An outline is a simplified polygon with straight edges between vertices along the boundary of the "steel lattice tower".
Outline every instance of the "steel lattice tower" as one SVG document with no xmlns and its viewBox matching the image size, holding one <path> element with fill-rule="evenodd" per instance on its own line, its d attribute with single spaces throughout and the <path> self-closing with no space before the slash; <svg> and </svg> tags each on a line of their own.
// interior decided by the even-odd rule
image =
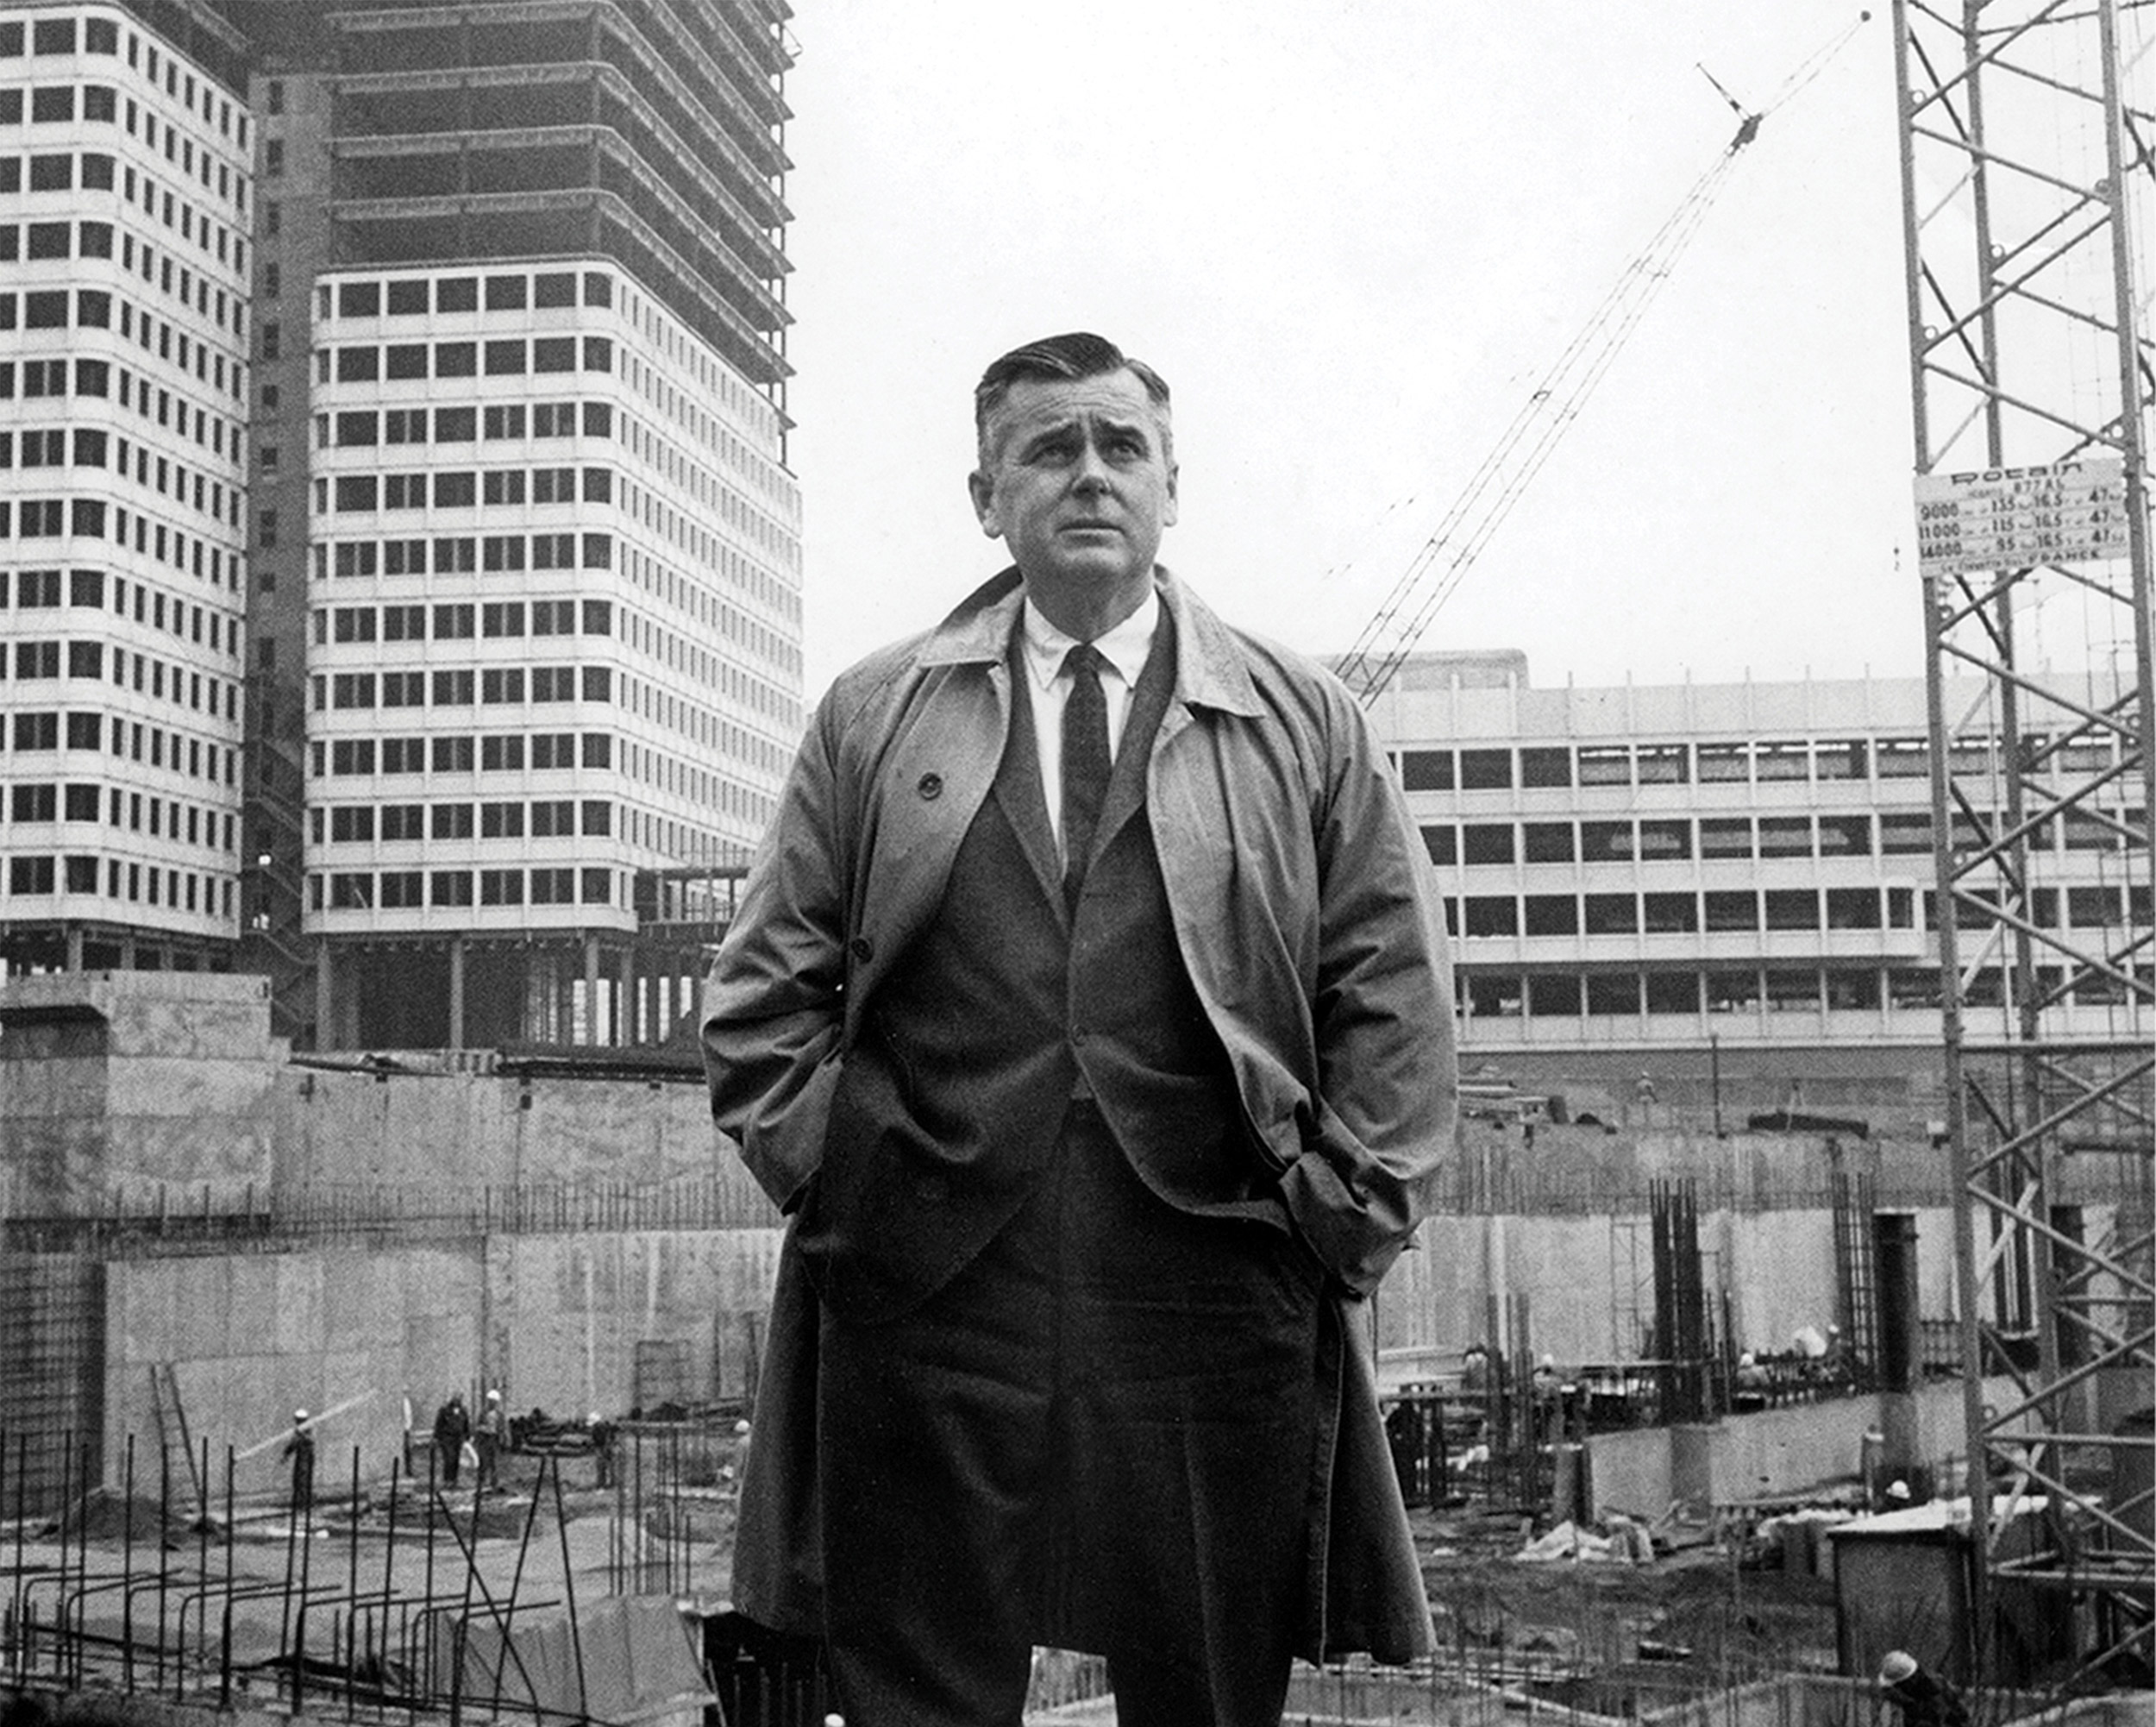
<svg viewBox="0 0 2156 1727">
<path fill-rule="evenodd" d="M 2149 1468 L 2152 1345 L 2151 1123 L 2155 1119 L 2149 813 L 2156 795 L 2152 730 L 2149 445 L 2156 367 L 2138 281 L 2156 201 L 2156 49 L 2147 9 L 2115 0 L 1972 0 L 1932 5 L 1895 0 L 1917 496 L 1926 599 L 1934 842 L 1950 1134 L 1958 1180 L 1956 1245 L 1978 1602 L 1974 1646 L 1978 1678 L 2040 1674 L 2069 1687 L 2106 1675 L 2146 1683 L 2152 1651 Z M 2029 1634 L 2031 1605 L 2067 1601 L 2090 1630 L 2064 1667 Z"/>
</svg>

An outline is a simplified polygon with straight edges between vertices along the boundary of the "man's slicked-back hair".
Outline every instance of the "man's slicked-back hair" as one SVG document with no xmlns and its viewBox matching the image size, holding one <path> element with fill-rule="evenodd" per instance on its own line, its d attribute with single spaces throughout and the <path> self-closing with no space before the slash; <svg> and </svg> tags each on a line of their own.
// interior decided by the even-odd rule
<svg viewBox="0 0 2156 1727">
<path fill-rule="evenodd" d="M 1140 380 L 1161 419 L 1165 440 L 1171 396 L 1166 381 L 1146 363 L 1125 355 L 1115 343 L 1094 333 L 1078 331 L 1042 338 L 1012 349 L 989 364 L 975 391 L 976 434 L 984 468 L 987 459 L 987 430 L 990 420 L 1014 383 L 1024 379 L 1078 380 L 1127 370 Z"/>
</svg>

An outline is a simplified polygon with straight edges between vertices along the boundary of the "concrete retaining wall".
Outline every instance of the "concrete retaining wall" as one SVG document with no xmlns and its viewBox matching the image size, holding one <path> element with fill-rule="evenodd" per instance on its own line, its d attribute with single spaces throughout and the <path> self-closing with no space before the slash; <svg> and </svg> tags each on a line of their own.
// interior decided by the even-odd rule
<svg viewBox="0 0 2156 1727">
<path fill-rule="evenodd" d="M 1864 1433 L 1883 1423 L 1882 1397 L 1865 1396 L 1789 1405 L 1695 1426 L 1635 1429 L 1595 1435 L 1588 1440 L 1596 1507 L 1652 1519 L 1678 1499 L 1699 1508 L 1790 1493 L 1858 1473 Z M 1959 1381 L 1940 1381 L 1911 1396 L 1912 1451 L 1920 1459 L 1933 1463 L 1964 1450 L 1962 1389 Z M 1986 1381 L 1986 1400 L 1997 1404 L 2012 1391 L 2009 1381 Z"/>
<path fill-rule="evenodd" d="M 1445 1215 L 1426 1221 L 1416 1247 L 1398 1261 L 1376 1297 L 1381 1348 L 1431 1350 L 1438 1363 L 1455 1366 L 1468 1344 L 1484 1340 L 1491 1295 L 1525 1294 L 1530 1303 L 1532 1348 L 1569 1364 L 1638 1359 L 1645 1354 L 1654 1310 L 1651 1236 L 1646 1216 L 1632 1211 L 1620 1215 Z M 1702 1211 L 1699 1228 L 1706 1284 L 1720 1328 L 1719 1291 L 1728 1291 L 1735 1349 L 1783 1352 L 1800 1325 L 1824 1330 L 1838 1311 L 1832 1209 L 1795 1209 L 1752 1213 L 1724 1208 Z M 1917 1210 L 1920 1316 L 1943 1320 L 1953 1312 L 1952 1214 L 1944 1205 Z"/>
<path fill-rule="evenodd" d="M 348 1246 L 278 1253 L 115 1261 L 109 1272 L 104 1448 L 112 1479 L 123 1469 L 127 1435 L 136 1435 L 138 1478 L 154 1492 L 158 1419 L 151 1392 L 151 1367 L 171 1364 L 196 1447 L 209 1440 L 215 1478 L 221 1482 L 226 1447 L 240 1452 L 285 1429 L 295 1407 L 321 1412 L 358 1399 L 320 1432 L 323 1492 L 348 1480 L 351 1446 L 360 1447 L 363 1479 L 380 1479 L 399 1454 L 406 1397 L 422 1429 L 452 1390 L 474 1403 L 481 1385 L 500 1385 L 512 1414 L 537 1406 L 561 1418 L 631 1407 L 637 1343 L 680 1345 L 689 1402 L 745 1393 L 761 1347 L 780 1238 L 777 1230 L 596 1233 L 513 1238 L 446 1247 Z M 275 1446 L 237 1466 L 240 1492 L 273 1489 L 283 1473 Z"/>
<path fill-rule="evenodd" d="M 266 1190 L 273 1171 L 273 1089 L 287 1051 L 269 1035 L 266 986 L 260 978 L 195 973 L 95 973 L 15 979 L 0 989 L 0 1215 L 70 1214 L 150 1204 L 164 1190 L 177 1206 L 236 1209 L 250 1190 Z"/>
</svg>

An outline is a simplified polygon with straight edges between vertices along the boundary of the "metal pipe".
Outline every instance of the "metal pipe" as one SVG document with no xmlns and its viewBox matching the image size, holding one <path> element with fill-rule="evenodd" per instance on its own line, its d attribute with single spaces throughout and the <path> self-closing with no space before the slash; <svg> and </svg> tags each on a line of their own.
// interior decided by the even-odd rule
<svg viewBox="0 0 2156 1727">
<path fill-rule="evenodd" d="M 122 1554 L 122 1579 L 132 1578 L 134 1568 L 134 1515 L 135 1478 L 135 1437 L 131 1432 L 127 1438 L 123 1475 L 124 1491 Z M 122 1611 L 122 1667 L 123 1689 L 132 1692 L 134 1686 L 133 1591 L 123 1589 Z"/>
<path fill-rule="evenodd" d="M 578 1681 L 580 1720 L 588 1723 L 590 1719 L 588 1692 L 580 1636 L 580 1627 L 573 1566 L 567 1534 L 567 1521 L 563 1506 L 560 1475 L 560 1459 L 556 1456 L 549 1460 L 553 1464 L 553 1489 L 572 1639 L 573 1657 Z"/>
</svg>

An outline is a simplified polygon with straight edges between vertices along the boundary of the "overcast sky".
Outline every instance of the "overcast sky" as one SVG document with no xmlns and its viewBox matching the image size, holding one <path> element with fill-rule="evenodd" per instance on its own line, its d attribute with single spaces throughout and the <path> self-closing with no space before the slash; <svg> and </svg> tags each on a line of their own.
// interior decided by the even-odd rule
<svg viewBox="0 0 2156 1727">
<path fill-rule="evenodd" d="M 1002 562 L 967 505 L 970 386 L 988 358 L 1037 335 L 1091 327 L 1157 366 L 1174 386 L 1182 508 L 1163 557 L 1229 618 L 1314 653 L 1348 646 L 1559 353 L 1732 138 L 1737 118 L 1697 67 L 1758 108 L 1860 12 L 1821 0 L 1149 0 L 1066 9 L 994 0 L 796 0 L 799 64 L 789 77 L 793 460 L 805 492 L 809 693 L 880 642 L 931 622 Z M 1523 647 L 1536 683 L 1920 673 L 1890 26 L 1882 9 L 1802 91 L 1768 116 L 1665 287 L 1570 431 L 1423 640 L 1427 648 Z"/>
</svg>

